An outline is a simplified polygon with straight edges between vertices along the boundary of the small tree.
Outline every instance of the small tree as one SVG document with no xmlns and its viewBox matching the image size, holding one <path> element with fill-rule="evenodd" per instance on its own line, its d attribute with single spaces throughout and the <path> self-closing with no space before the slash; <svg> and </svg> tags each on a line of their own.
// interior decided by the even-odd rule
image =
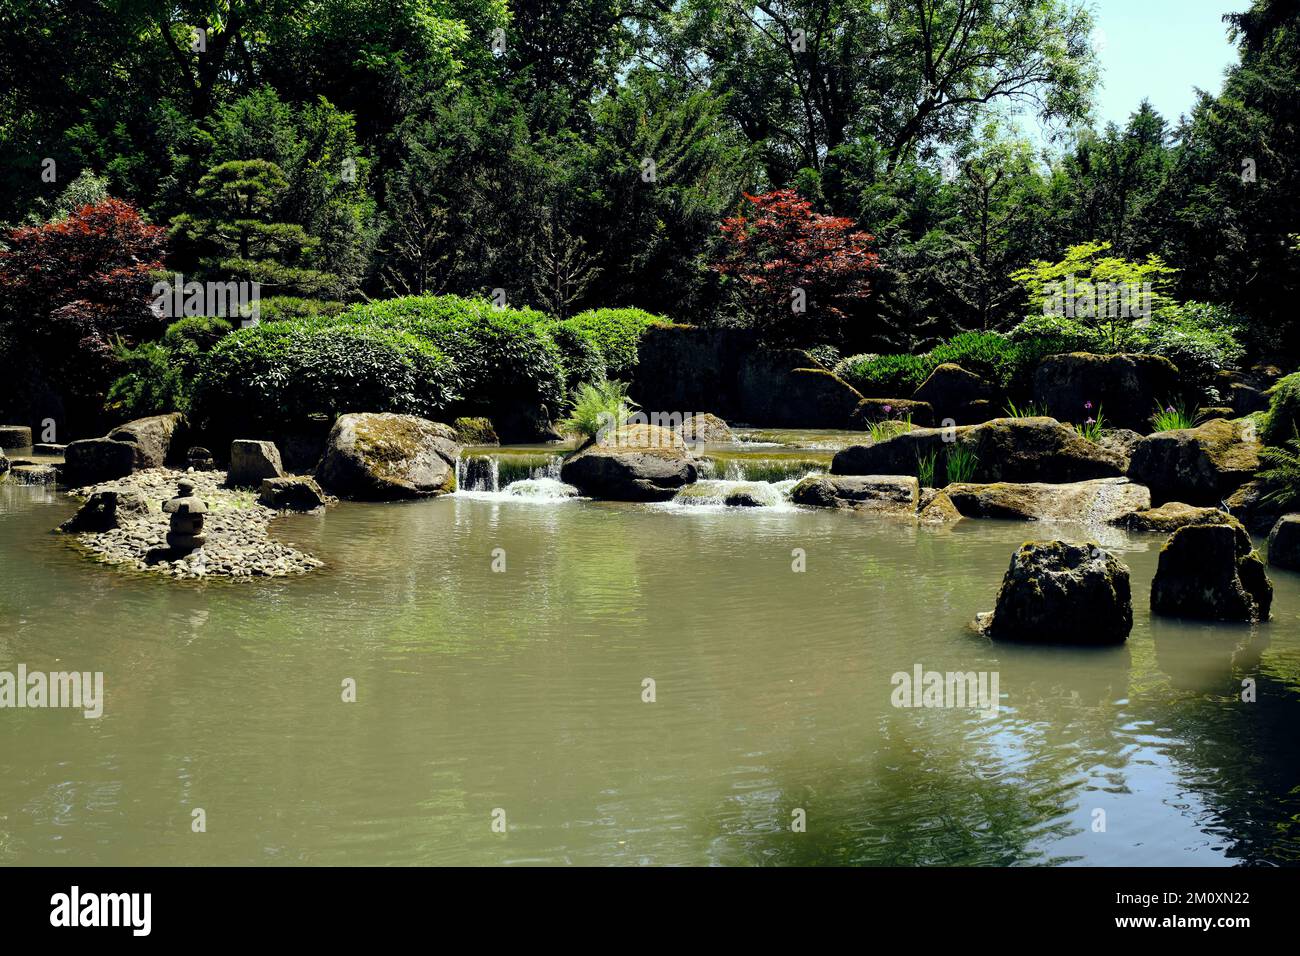
<svg viewBox="0 0 1300 956">
<path fill-rule="evenodd" d="M 172 234 L 180 250 L 212 277 L 258 282 L 271 294 L 313 296 L 334 291 L 338 277 L 310 268 L 308 264 L 319 243 L 300 225 L 275 221 L 276 211 L 288 184 L 281 167 L 267 160 L 231 160 L 217 165 L 201 178 L 196 197 L 203 210 L 198 215 L 182 214 L 172 220 Z"/>
<path fill-rule="evenodd" d="M 736 291 L 746 313 L 765 339 L 775 343 L 808 344 L 833 340 L 848 317 L 853 301 L 869 295 L 871 274 L 879 258 L 869 247 L 872 236 L 853 229 L 853 220 L 814 213 L 810 202 L 799 197 L 793 190 L 780 190 L 757 196 L 744 195 L 753 208 L 752 219 L 741 214 L 724 220 L 721 227 L 726 246 L 724 258 L 712 266 L 716 272 L 737 282 Z M 811 324 L 805 319 L 804 312 L 814 317 Z"/>
<path fill-rule="evenodd" d="M 0 286 L 6 293 L 0 304 L 0 335 L 20 360 L 33 363 L 63 398 L 69 415 L 80 425 L 97 419 L 103 397 L 114 371 L 114 349 L 119 342 L 133 344 L 161 333 L 162 323 L 149 307 L 153 299 L 153 273 L 161 269 L 166 247 L 166 230 L 145 222 L 133 204 L 111 198 L 81 207 L 59 221 L 11 230 L 0 253 Z"/>
</svg>

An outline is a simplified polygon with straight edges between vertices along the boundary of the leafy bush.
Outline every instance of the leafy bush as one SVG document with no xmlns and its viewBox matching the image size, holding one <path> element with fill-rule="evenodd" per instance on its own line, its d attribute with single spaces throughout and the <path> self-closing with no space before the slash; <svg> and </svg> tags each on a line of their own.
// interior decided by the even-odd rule
<svg viewBox="0 0 1300 956">
<path fill-rule="evenodd" d="M 499 308 L 486 299 L 468 299 L 453 295 L 403 297 L 355 306 L 338 317 L 339 323 L 406 331 L 428 342 L 455 364 L 456 388 L 464 405 L 457 412 L 468 415 L 484 414 L 492 418 L 493 412 L 544 405 L 551 411 L 560 409 L 564 395 L 563 354 L 547 328 L 554 325 L 546 314 L 530 309 Z"/>
<path fill-rule="evenodd" d="M 603 355 L 591 339 L 566 324 L 561 323 L 552 327 L 549 332 L 562 353 L 566 394 L 572 394 L 575 388 L 582 383 L 592 383 L 604 380 L 607 370 Z"/>
<path fill-rule="evenodd" d="M 194 316 L 180 319 L 168 326 L 163 337 L 163 343 L 168 349 L 177 350 L 191 346 L 202 352 L 208 351 L 233 330 L 231 323 L 224 318 L 208 316 Z"/>
<path fill-rule="evenodd" d="M 633 308 L 604 308 L 585 311 L 558 324 L 587 338 L 601 353 L 609 376 L 624 377 L 630 376 L 638 361 L 638 343 L 646 328 L 653 323 L 665 321 L 663 317 Z"/>
<path fill-rule="evenodd" d="M 609 431 L 625 423 L 638 406 L 627 397 L 628 385 L 617 381 L 599 381 L 601 382 L 580 384 L 571 405 L 570 416 L 559 424 L 565 432 L 577 434 L 593 440 L 603 430 Z"/>
<path fill-rule="evenodd" d="M 115 352 L 123 372 L 110 386 L 105 402 L 106 409 L 127 420 L 172 412 L 188 410 L 190 380 L 170 349 L 156 342 L 147 342 L 133 349 L 120 344 Z"/>
<path fill-rule="evenodd" d="M 833 372 L 864 395 L 870 397 L 906 397 L 911 395 L 933 370 L 935 364 L 926 356 L 917 356 L 906 354 L 861 354 L 848 357 L 837 364 Z"/>
<path fill-rule="evenodd" d="M 965 332 L 955 336 L 947 342 L 935 347 L 928 355 L 933 367 L 947 363 L 957 364 L 967 371 L 979 375 L 999 388 L 1007 388 L 1014 378 L 1019 362 L 1019 352 L 1015 344 L 1004 335 L 994 332 Z"/>
<path fill-rule="evenodd" d="M 1261 438 L 1266 445 L 1280 447 L 1300 428 L 1300 372 L 1296 372 L 1279 379 L 1268 392 L 1270 399 L 1270 407 L 1261 432 Z"/>
<path fill-rule="evenodd" d="M 277 431 L 305 427 L 314 413 L 332 417 L 347 411 L 398 412 L 436 419 L 456 400 L 454 364 L 436 346 L 419 336 L 406 331 L 315 320 L 298 320 L 260 325 L 236 331 L 220 341 L 204 359 L 193 403 L 198 421 L 214 427 L 231 426 Z"/>
<path fill-rule="evenodd" d="M 1218 372 L 1238 367 L 1246 351 L 1238 340 L 1240 319 L 1227 308 L 1207 303 L 1190 302 L 1167 308 L 1145 328 L 1140 330 L 1137 344 L 1140 350 L 1168 358 L 1178 367 L 1187 385 L 1201 394 L 1208 394 L 1213 387 Z"/>
<path fill-rule="evenodd" d="M 1300 429 L 1295 429 L 1284 443 L 1279 443 L 1282 447 L 1266 447 L 1259 452 L 1262 462 L 1269 467 L 1259 472 L 1258 477 L 1265 482 L 1269 489 L 1263 500 L 1277 503 L 1288 510 L 1300 502 Z"/>
<path fill-rule="evenodd" d="M 842 358 L 839 349 L 832 345 L 823 344 L 813 346 L 806 350 L 811 358 L 824 368 L 831 371 Z"/>
<path fill-rule="evenodd" d="M 272 322 L 296 319 L 337 316 L 349 307 L 345 303 L 336 301 L 288 296 L 275 296 L 261 299 L 259 303 L 259 316 L 261 321 Z"/>
</svg>

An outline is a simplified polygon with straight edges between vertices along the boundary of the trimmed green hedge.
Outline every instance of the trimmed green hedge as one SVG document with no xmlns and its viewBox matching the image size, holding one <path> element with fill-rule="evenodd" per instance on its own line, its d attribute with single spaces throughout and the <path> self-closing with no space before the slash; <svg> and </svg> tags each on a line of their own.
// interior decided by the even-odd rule
<svg viewBox="0 0 1300 956">
<path fill-rule="evenodd" d="M 650 324 L 667 321 L 662 317 L 634 308 L 603 308 L 584 311 L 559 324 L 563 328 L 568 329 L 584 337 L 598 349 L 604 360 L 607 375 L 612 378 L 630 378 L 638 360 L 638 346 L 640 338 Z"/>
<path fill-rule="evenodd" d="M 545 405 L 553 415 L 560 411 L 565 393 L 563 354 L 547 329 L 553 322 L 543 313 L 530 309 L 498 308 L 488 300 L 447 295 L 404 297 L 355 306 L 337 318 L 338 323 L 409 332 L 436 347 L 454 363 L 456 390 L 462 398 L 456 409 L 459 414 L 492 416 L 494 412 Z"/>
<path fill-rule="evenodd" d="M 456 399 L 454 365 L 433 343 L 406 331 L 315 319 L 266 323 L 233 332 L 220 341 L 205 357 L 192 404 L 197 420 L 222 432 L 229 427 L 258 428 L 272 433 L 306 426 L 312 414 L 321 413 L 331 417 L 346 411 L 398 412 L 440 418 Z"/>
</svg>

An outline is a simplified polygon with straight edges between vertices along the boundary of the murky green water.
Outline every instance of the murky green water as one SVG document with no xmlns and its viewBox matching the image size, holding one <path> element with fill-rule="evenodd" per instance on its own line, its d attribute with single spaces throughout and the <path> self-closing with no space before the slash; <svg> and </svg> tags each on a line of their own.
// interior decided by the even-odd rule
<svg viewBox="0 0 1300 956">
<path fill-rule="evenodd" d="M 618 864 L 1215 864 L 1300 862 L 1300 576 L 1274 570 L 1274 621 L 1257 629 L 1151 620 L 1145 606 L 1161 537 L 1109 533 L 1106 541 L 1133 570 L 1136 627 L 1126 647 L 1090 650 L 991 646 L 966 627 L 976 611 L 989 609 L 1013 548 L 1051 528 L 968 520 L 949 530 L 792 509 L 647 506 L 462 497 L 399 505 L 339 505 L 324 516 L 281 519 L 278 536 L 327 560 L 329 570 L 303 579 L 190 584 L 121 574 L 87 562 L 49 532 L 74 506 L 46 489 L 0 485 L 0 668 L 104 670 L 107 702 L 99 721 L 68 710 L 0 710 L 0 862 L 120 864 Z M 929 671 L 997 671 L 1003 707 L 992 720 L 967 709 L 895 709 L 890 676 L 920 664 Z M 1259 702 L 1240 703 L 1241 680 L 1255 678 Z M 193 809 L 206 811 L 207 833 L 190 832 Z M 357 703 L 340 700 L 344 678 L 357 681 Z M 792 550 L 804 549 L 807 571 L 792 571 Z M 642 702 L 644 678 L 655 680 L 655 703 Z M 795 810 L 806 812 L 806 833 L 790 830 Z M 493 571 L 495 549 L 504 549 L 505 572 Z M 508 832 L 492 831 L 498 808 Z"/>
</svg>

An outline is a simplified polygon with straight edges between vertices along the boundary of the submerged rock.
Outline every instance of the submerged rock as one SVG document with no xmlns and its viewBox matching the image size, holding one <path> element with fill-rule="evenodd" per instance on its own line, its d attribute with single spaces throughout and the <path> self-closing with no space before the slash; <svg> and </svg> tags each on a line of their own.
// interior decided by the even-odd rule
<svg viewBox="0 0 1300 956">
<path fill-rule="evenodd" d="M 1166 358 L 1148 354 L 1113 354 L 1105 355 L 1077 352 L 1048 356 L 1041 361 L 1034 373 L 1033 397 L 1049 414 L 1063 421 L 1080 423 L 1100 411 L 1106 423 L 1125 429 L 1133 429 L 1146 433 L 1155 408 L 1181 392 L 1179 369 Z"/>
<path fill-rule="evenodd" d="M 1156 433 L 1145 438 L 1134 447 L 1128 471 L 1129 477 L 1151 488 L 1154 499 L 1158 502 L 1176 500 L 1198 505 L 1216 505 L 1249 480 L 1260 467 L 1259 445 L 1250 422 L 1216 419 L 1191 429 L 1179 429 Z"/>
<path fill-rule="evenodd" d="M 1151 589 L 1151 608 L 1154 613 L 1170 616 L 1213 620 L 1250 622 L 1267 619 L 1272 599 L 1272 588 L 1259 555 L 1253 550 L 1249 536 L 1240 522 L 1231 521 L 1227 524 L 1185 526 L 1174 532 L 1161 550 L 1158 567 Z"/>
<path fill-rule="evenodd" d="M 791 490 L 791 500 L 796 504 L 817 507 L 828 507 L 878 513 L 911 516 L 915 514 L 919 495 L 918 481 L 914 477 L 897 475 L 841 476 L 813 475 L 803 479 Z"/>
<path fill-rule="evenodd" d="M 1300 514 L 1289 514 L 1281 517 L 1272 528 L 1268 538 L 1268 564 L 1281 568 L 1300 571 Z"/>
<path fill-rule="evenodd" d="M 1078 545 L 1057 541 L 1024 543 L 1013 556 L 1002 583 L 994 611 L 977 616 L 979 628 L 992 639 L 1043 643 L 1112 644 L 1126 640 L 1133 623 L 1129 569 L 1094 542 Z"/>
<path fill-rule="evenodd" d="M 1182 527 L 1191 525 L 1226 524 L 1233 520 L 1227 512 L 1216 508 L 1191 506 L 1181 502 L 1170 502 L 1156 508 L 1143 508 L 1117 517 L 1110 523 L 1132 531 L 1138 531 L 1172 533 Z"/>
<path fill-rule="evenodd" d="M 959 513 L 969 518 L 996 518 L 1014 520 L 1056 520 L 1107 523 L 1118 517 L 1150 506 L 1150 491 L 1121 477 L 1070 483 L 1025 483 L 951 484 L 944 489 Z"/>
<path fill-rule="evenodd" d="M 934 429 L 917 428 L 872 445 L 855 445 L 836 453 L 831 466 L 832 474 L 916 474 L 920 460 L 933 456 L 936 460 L 936 475 L 943 475 L 953 447 L 976 457 L 971 482 L 1071 482 L 1100 478 L 1122 477 L 1126 463 L 1122 457 L 1080 437 L 1075 430 L 1048 417 L 994 419 L 979 425 Z"/>
<path fill-rule="evenodd" d="M 76 513 L 60 526 L 60 530 L 68 533 L 103 532 L 120 527 L 125 519 L 143 516 L 149 512 L 147 501 L 138 491 L 121 487 L 106 487 L 93 492 Z"/>
<path fill-rule="evenodd" d="M 341 497 L 362 500 L 394 500 L 434 496 L 449 493 L 455 487 L 455 464 L 460 452 L 455 430 L 446 425 L 414 416 L 390 413 L 357 413 L 341 415 L 334 424 L 315 477 L 326 490 Z"/>
<path fill-rule="evenodd" d="M 270 441 L 242 439 L 233 441 L 231 445 L 229 469 L 227 475 L 227 484 L 231 487 L 260 487 L 262 481 L 268 478 L 278 478 L 285 475 L 279 451 L 276 445 Z"/>
<path fill-rule="evenodd" d="M 679 488 L 696 481 L 698 465 L 678 433 L 655 425 L 637 424 L 622 426 L 602 441 L 589 443 L 566 459 L 561 468 L 562 481 L 577 488 L 584 496 L 601 499 L 631 501 L 665 501 L 673 498 Z"/>
</svg>

